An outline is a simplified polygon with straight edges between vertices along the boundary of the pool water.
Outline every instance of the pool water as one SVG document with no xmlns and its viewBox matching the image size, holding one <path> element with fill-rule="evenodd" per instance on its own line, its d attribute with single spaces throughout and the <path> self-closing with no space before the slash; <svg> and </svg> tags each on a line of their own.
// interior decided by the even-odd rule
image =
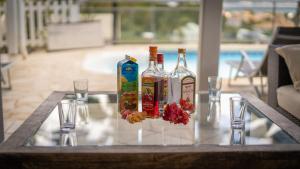
<svg viewBox="0 0 300 169">
<path fill-rule="evenodd" d="M 139 65 L 139 75 L 148 67 L 149 59 L 149 55 L 147 51 L 143 51 L 128 49 L 128 51 L 114 51 L 96 52 L 92 52 L 86 55 L 85 60 L 83 64 L 84 69 L 95 73 L 117 75 L 117 65 L 118 61 L 123 60 L 126 54 L 127 54 L 136 58 Z M 229 67 L 226 63 L 226 61 L 231 60 L 241 60 L 241 53 L 237 50 L 232 51 L 221 51 L 220 55 L 219 66 L 219 76 L 224 77 L 229 77 Z M 173 71 L 177 63 L 177 51 L 173 50 L 163 50 L 159 53 L 164 53 L 165 59 L 165 70 L 169 72 Z M 196 74 L 197 64 L 197 58 L 198 56 L 197 51 L 188 51 L 186 56 L 188 68 Z M 263 59 L 264 51 L 246 51 L 249 56 L 251 60 L 259 61 Z"/>
<path fill-rule="evenodd" d="M 226 63 L 226 61 L 233 60 L 241 60 L 241 55 L 239 51 L 221 51 L 220 55 L 219 64 L 219 76 L 224 77 L 228 77 L 229 75 L 229 67 Z M 169 72 L 173 70 L 177 63 L 177 51 L 161 51 L 165 56 L 165 69 Z M 195 51 L 188 51 L 186 55 L 187 64 L 189 69 L 195 73 L 196 73 L 197 66 L 197 61 L 198 53 Z M 262 60 L 264 55 L 264 51 L 246 51 L 246 52 L 249 56 L 251 60 L 256 61 L 260 61 Z"/>
</svg>

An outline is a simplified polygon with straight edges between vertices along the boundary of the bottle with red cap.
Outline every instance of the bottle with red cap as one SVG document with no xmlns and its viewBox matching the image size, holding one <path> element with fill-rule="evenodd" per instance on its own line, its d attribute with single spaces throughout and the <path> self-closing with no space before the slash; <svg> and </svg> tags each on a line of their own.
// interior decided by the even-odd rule
<svg viewBox="0 0 300 169">
<path fill-rule="evenodd" d="M 160 116 L 159 107 L 160 99 L 161 85 L 162 81 L 161 76 L 157 67 L 157 47 L 155 46 L 150 46 L 149 49 L 150 56 L 149 57 L 149 65 L 147 69 L 143 72 L 141 76 L 142 82 L 142 110 L 147 113 L 147 117 L 152 118 L 159 118 Z"/>
<path fill-rule="evenodd" d="M 169 76 L 167 72 L 164 69 L 164 54 L 160 53 L 158 53 L 157 56 L 157 66 L 159 70 L 162 80 L 161 89 L 161 99 L 160 108 L 160 112 L 163 113 L 163 108 L 166 103 L 167 105 L 168 97 L 168 80 Z"/>
</svg>

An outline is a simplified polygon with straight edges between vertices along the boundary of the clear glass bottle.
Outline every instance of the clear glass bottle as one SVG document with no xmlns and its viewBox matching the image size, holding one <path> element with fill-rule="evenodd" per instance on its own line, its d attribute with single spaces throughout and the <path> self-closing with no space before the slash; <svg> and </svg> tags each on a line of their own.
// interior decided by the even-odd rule
<svg viewBox="0 0 300 169">
<path fill-rule="evenodd" d="M 169 93 L 168 102 L 176 102 L 178 105 L 182 100 L 187 103 L 188 103 L 194 107 L 195 99 L 195 85 L 196 79 L 194 73 L 190 71 L 187 67 L 186 58 L 186 49 L 182 48 L 178 48 L 178 57 L 177 64 L 174 70 L 174 71 L 171 72 L 170 76 L 169 85 L 170 85 L 169 89 Z"/>
<path fill-rule="evenodd" d="M 164 55 L 162 53 L 158 53 L 157 56 L 157 66 L 159 71 L 163 80 L 162 79 L 161 92 L 162 90 L 161 95 L 162 104 L 162 109 L 165 104 L 167 104 L 168 98 L 168 81 L 169 75 L 164 69 Z"/>
<path fill-rule="evenodd" d="M 141 76 L 142 80 L 142 110 L 147 113 L 147 117 L 152 118 L 158 118 L 160 117 L 159 106 L 161 82 L 162 81 L 160 75 L 159 71 L 157 67 L 157 47 L 155 46 L 150 46 L 149 49 L 150 54 L 149 61 L 149 65 L 147 69 L 143 72 Z"/>
</svg>

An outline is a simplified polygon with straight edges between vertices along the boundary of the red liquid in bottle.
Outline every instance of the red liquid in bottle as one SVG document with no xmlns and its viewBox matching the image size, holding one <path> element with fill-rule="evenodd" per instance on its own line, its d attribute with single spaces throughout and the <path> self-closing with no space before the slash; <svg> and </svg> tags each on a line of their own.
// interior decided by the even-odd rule
<svg viewBox="0 0 300 169">
<path fill-rule="evenodd" d="M 152 118 L 160 118 L 159 105 L 161 98 L 161 79 L 159 71 L 156 65 L 157 61 L 157 47 L 155 46 L 150 46 L 149 51 L 150 55 L 149 60 L 149 65 L 147 69 L 142 73 L 142 110 L 147 113 L 147 117 Z"/>
<path fill-rule="evenodd" d="M 152 118 L 158 118 L 160 115 L 159 109 L 159 105 L 161 98 L 161 79 L 153 77 L 143 77 L 142 82 L 143 87 L 142 96 L 142 107 L 143 111 L 147 112 L 147 117 Z"/>
<path fill-rule="evenodd" d="M 159 112 L 160 104 L 161 100 L 162 102 L 162 81 L 161 79 L 157 79 L 157 80 L 154 84 L 155 95 L 154 98 L 154 110 L 153 117 L 155 117 L 155 118 L 160 116 L 160 110 Z"/>
</svg>

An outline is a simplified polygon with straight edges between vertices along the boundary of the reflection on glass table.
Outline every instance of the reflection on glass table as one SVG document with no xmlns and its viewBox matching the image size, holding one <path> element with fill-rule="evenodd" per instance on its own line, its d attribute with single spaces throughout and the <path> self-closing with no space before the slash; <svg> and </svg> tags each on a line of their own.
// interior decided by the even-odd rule
<svg viewBox="0 0 300 169">
<path fill-rule="evenodd" d="M 208 102 L 208 95 L 197 95 L 196 106 L 197 110 L 191 115 L 189 123 L 185 125 L 181 124 L 172 124 L 162 119 L 147 119 L 139 123 L 131 124 L 126 120 L 122 119 L 120 114 L 117 111 L 117 96 L 112 94 L 98 94 L 96 95 L 89 95 L 88 103 L 84 105 L 79 106 L 76 125 L 76 130 L 72 133 L 66 136 L 61 134 L 59 128 L 58 108 L 56 106 L 48 117 L 43 123 L 36 133 L 27 141 L 26 146 L 73 146 L 96 145 L 100 146 L 121 145 L 192 145 L 207 144 L 224 145 L 239 144 L 252 145 L 275 144 L 297 144 L 297 142 L 278 126 L 261 113 L 254 106 L 249 105 L 245 113 L 245 129 L 242 131 L 232 131 L 230 121 L 229 98 L 233 96 L 238 96 L 238 94 L 222 94 L 219 102 Z M 71 99 L 75 97 L 71 95 L 67 95 L 64 99 Z"/>
<path fill-rule="evenodd" d="M 77 146 L 77 139 L 76 132 L 74 129 L 73 131 L 65 132 L 61 132 L 60 135 L 60 140 L 59 144 L 62 146 Z"/>
</svg>

